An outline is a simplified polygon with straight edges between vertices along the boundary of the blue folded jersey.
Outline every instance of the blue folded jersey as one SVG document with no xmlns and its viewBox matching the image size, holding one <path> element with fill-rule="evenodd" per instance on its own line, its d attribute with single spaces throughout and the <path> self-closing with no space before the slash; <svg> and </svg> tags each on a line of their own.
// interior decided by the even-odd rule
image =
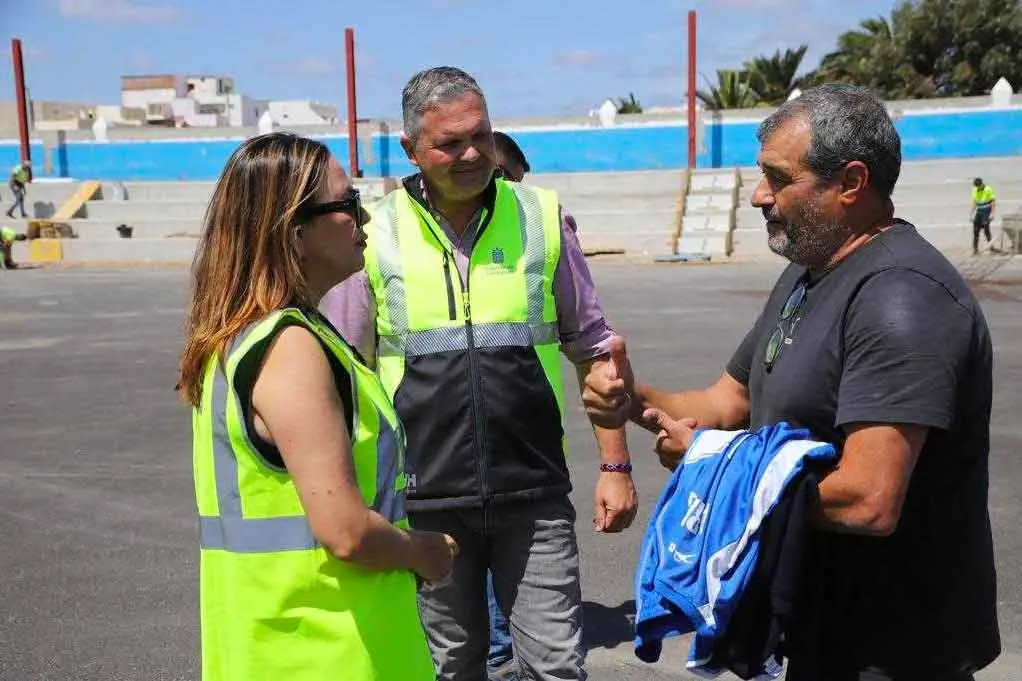
<svg viewBox="0 0 1022 681">
<path fill-rule="evenodd" d="M 837 455 L 833 445 L 810 440 L 808 431 L 780 423 L 753 431 L 698 431 L 690 448 L 658 500 L 646 532 L 636 576 L 636 597 L 637 605 L 635 654 L 648 663 L 659 659 L 662 639 L 695 631 L 687 665 L 691 672 L 713 676 L 721 671 L 707 668 L 715 639 L 723 635 L 740 598 L 756 567 L 761 525 L 809 460 L 833 460 Z"/>
</svg>

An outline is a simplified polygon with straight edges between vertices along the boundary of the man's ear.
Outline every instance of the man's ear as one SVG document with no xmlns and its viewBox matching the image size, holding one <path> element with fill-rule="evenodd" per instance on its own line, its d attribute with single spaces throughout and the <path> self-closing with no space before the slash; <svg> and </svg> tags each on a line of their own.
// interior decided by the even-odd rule
<svg viewBox="0 0 1022 681">
<path fill-rule="evenodd" d="M 412 165 L 418 167 L 418 164 L 415 158 L 414 143 L 407 135 L 403 134 L 400 139 L 400 143 L 407 157 Z"/>
<path fill-rule="evenodd" d="M 847 205 L 854 203 L 859 200 L 869 184 L 870 180 L 870 175 L 869 170 L 863 162 L 859 161 L 853 161 L 848 163 L 842 171 L 840 200 Z"/>
</svg>

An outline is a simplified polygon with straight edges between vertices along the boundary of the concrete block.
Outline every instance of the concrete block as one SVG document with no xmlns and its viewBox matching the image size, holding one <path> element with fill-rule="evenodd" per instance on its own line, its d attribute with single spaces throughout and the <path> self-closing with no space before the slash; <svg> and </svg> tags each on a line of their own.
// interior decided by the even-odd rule
<svg viewBox="0 0 1022 681">
<path fill-rule="evenodd" d="M 729 234 L 725 232 L 690 232 L 681 234 L 677 250 L 681 253 L 696 253 L 727 254 Z"/>
<path fill-rule="evenodd" d="M 730 230 L 730 213 L 722 213 L 724 214 L 690 215 L 685 215 L 683 223 L 683 232 L 726 232 Z"/>
<path fill-rule="evenodd" d="M 60 262 L 63 258 L 63 239 L 40 238 L 29 241 L 29 260 L 35 263 L 51 263 Z"/>
<path fill-rule="evenodd" d="M 686 198 L 686 214 L 700 212 L 713 212 L 730 211 L 733 206 L 733 195 L 729 193 L 724 194 L 720 193 L 715 193 L 711 194 L 689 194 Z"/>
<path fill-rule="evenodd" d="M 723 193 L 730 192 L 734 187 L 736 183 L 736 179 L 733 171 L 729 170 L 724 172 L 708 173 L 697 173 L 692 176 L 689 188 L 689 194 L 712 193 Z"/>
</svg>

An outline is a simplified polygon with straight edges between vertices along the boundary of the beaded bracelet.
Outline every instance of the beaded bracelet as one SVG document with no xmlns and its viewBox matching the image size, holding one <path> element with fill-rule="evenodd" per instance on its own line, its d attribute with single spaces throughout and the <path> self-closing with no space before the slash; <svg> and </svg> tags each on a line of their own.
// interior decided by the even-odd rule
<svg viewBox="0 0 1022 681">
<path fill-rule="evenodd" d="M 632 473 L 632 465 L 629 463 L 601 463 L 600 468 L 600 472 L 615 472 Z"/>
</svg>

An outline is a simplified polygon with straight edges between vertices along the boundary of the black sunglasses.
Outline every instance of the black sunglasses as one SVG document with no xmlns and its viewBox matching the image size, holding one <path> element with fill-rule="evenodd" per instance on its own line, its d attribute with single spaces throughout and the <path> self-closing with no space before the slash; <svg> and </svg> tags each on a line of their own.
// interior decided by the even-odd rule
<svg viewBox="0 0 1022 681">
<path fill-rule="evenodd" d="M 308 205 L 299 211 L 299 218 L 304 221 L 325 214 L 340 212 L 350 214 L 360 225 L 364 223 L 364 215 L 362 209 L 359 189 L 352 188 L 344 199 L 333 201 Z"/>
<path fill-rule="evenodd" d="M 785 331 L 784 324 L 793 317 L 805 302 L 807 289 L 805 280 L 800 280 L 798 284 L 789 295 L 781 309 L 777 325 L 768 340 L 764 355 L 764 363 L 767 371 L 770 371 L 780 355 L 782 347 L 790 342 L 789 334 L 794 331 L 794 323 Z"/>
</svg>

